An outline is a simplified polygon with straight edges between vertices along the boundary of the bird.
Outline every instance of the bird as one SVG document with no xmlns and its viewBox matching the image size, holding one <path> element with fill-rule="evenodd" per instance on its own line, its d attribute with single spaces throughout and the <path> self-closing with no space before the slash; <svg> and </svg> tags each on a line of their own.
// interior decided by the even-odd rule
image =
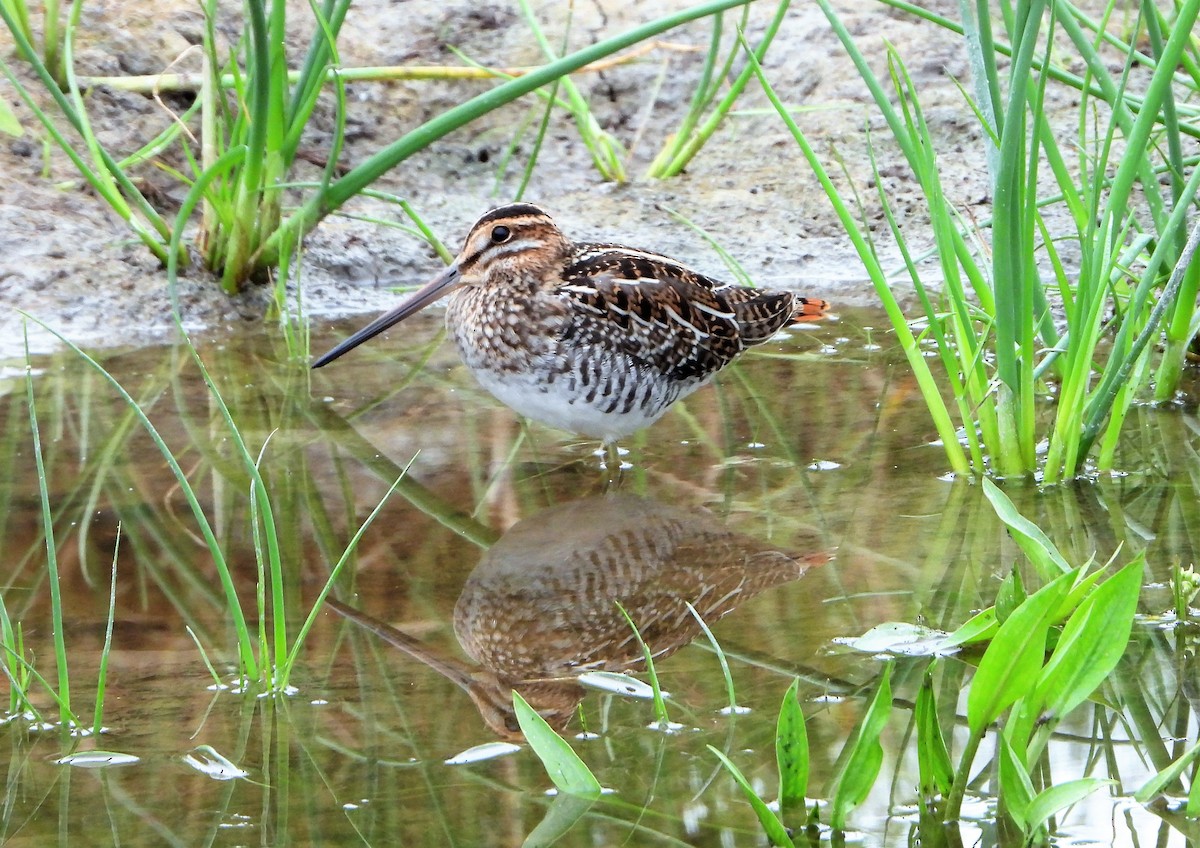
<svg viewBox="0 0 1200 848">
<path fill-rule="evenodd" d="M 764 343 L 785 325 L 822 318 L 829 308 L 828 302 L 782 290 L 765 290 L 717 281 L 661 254 L 615 243 L 572 242 L 541 207 L 519 201 L 487 211 L 472 227 L 459 254 L 446 269 L 400 303 L 312 362 L 313 369 L 326 365 L 448 294 L 446 322 L 465 364 L 485 390 L 524 417 L 600 442 L 607 448 L 659 420 L 674 403 L 697 390 L 748 348 Z"/>
</svg>

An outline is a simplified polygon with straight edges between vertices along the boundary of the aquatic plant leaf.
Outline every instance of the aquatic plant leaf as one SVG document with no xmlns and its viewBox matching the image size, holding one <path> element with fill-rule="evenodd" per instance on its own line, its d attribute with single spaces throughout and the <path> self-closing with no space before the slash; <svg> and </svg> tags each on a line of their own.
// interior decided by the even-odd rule
<svg viewBox="0 0 1200 848">
<path fill-rule="evenodd" d="M 1154 775 L 1135 793 L 1134 798 L 1140 804 L 1146 804 L 1162 793 L 1167 787 L 1175 782 L 1193 762 L 1200 753 L 1200 741 L 1186 751 L 1174 761 Z M 1189 806 L 1188 815 L 1195 815 L 1190 811 L 1191 799 L 1189 794 Z M 1194 792 L 1196 786 L 1200 785 L 1200 781 L 1196 781 L 1192 788 Z"/>
<path fill-rule="evenodd" d="M 555 732 L 543 718 L 514 689 L 513 694 L 513 704 L 520 727 L 531 747 L 541 761 L 553 783 L 560 791 L 588 798 L 597 797 L 603 792 L 598 780 L 565 740 Z"/>
<path fill-rule="evenodd" d="M 998 628 L 997 615 L 994 607 L 989 607 L 970 618 L 948 636 L 946 643 L 948 647 L 953 647 L 987 640 L 993 637 Z"/>
<path fill-rule="evenodd" d="M 1071 567 L 1056 547 L 1039 527 L 1019 513 L 1012 502 L 1002 490 L 984 476 L 982 483 L 983 491 L 999 517 L 1008 527 L 1013 538 L 1037 568 L 1040 574 L 1047 578 L 1056 573 L 1072 571 Z"/>
<path fill-rule="evenodd" d="M 582 797 L 577 795 L 564 793 L 556 797 L 543 818 L 522 843 L 522 848 L 539 848 L 555 844 L 588 810 L 595 802 L 595 797 Z"/>
<path fill-rule="evenodd" d="M 805 719 L 798 700 L 799 678 L 793 682 L 785 694 L 779 711 L 776 736 L 776 756 L 779 775 L 779 804 L 783 821 L 802 827 L 806 820 L 806 795 L 809 776 L 810 756 Z"/>
<path fill-rule="evenodd" d="M 865 713 L 853 742 L 850 753 L 832 791 L 830 825 L 834 831 L 844 831 L 846 815 L 865 800 L 877 777 L 882 764 L 883 752 L 880 737 L 890 715 L 892 704 L 890 681 L 891 666 L 890 662 L 885 668 L 878 688 Z"/>
<path fill-rule="evenodd" d="M 917 696 L 914 712 L 917 737 L 917 750 L 920 781 L 919 791 L 923 797 L 930 798 L 947 795 L 950 791 L 954 777 L 954 769 L 938 719 L 933 683 L 934 662 L 926 670 L 922 684 Z"/>
<path fill-rule="evenodd" d="M 1009 742 L 1001 735 L 997 741 L 999 769 L 1000 802 L 1004 811 L 1025 835 L 1029 836 L 1032 827 L 1036 827 L 1038 823 L 1031 822 L 1028 812 L 1035 793 L 1031 780 L 1025 767 Z"/>
<path fill-rule="evenodd" d="M 793 848 L 793 843 L 784 825 L 752 787 L 736 765 L 723 753 L 709 744 L 708 749 L 715 754 L 739 786 L 753 809 L 770 843 L 778 848 Z"/>
<path fill-rule="evenodd" d="M 91 769 L 130 765 L 140 762 L 140 758 L 134 755 L 108 751 L 92 750 L 70 754 L 54 761 L 58 765 L 67 765 L 79 768 L 87 768 Z"/>
<path fill-rule="evenodd" d="M 1058 719 L 1089 697 L 1118 664 L 1127 647 L 1139 595 L 1144 563 L 1144 553 L 1140 555 L 1085 598 L 1067 622 L 1052 654 L 1042 671 L 1033 696 L 1029 700 L 1030 707 L 1036 710 L 1035 718 L 1039 723 Z"/>
<path fill-rule="evenodd" d="M 1048 630 L 1059 603 L 1069 590 L 1076 575 L 1067 572 L 1026 599 L 1000 627 L 980 661 L 978 669 L 971 682 L 967 706 L 968 724 L 973 734 L 979 734 L 1008 707 L 1033 689 L 1042 667 Z"/>
<path fill-rule="evenodd" d="M 1003 623 L 1028 596 L 1023 584 L 1019 571 L 1015 567 L 1002 582 L 994 605 L 997 622 Z"/>
<path fill-rule="evenodd" d="M 1073 805 L 1103 786 L 1116 784 L 1116 780 L 1100 778 L 1081 778 L 1052 786 L 1037 794 L 1030 802 L 1025 812 L 1029 829 L 1037 828 L 1059 812 Z"/>
</svg>

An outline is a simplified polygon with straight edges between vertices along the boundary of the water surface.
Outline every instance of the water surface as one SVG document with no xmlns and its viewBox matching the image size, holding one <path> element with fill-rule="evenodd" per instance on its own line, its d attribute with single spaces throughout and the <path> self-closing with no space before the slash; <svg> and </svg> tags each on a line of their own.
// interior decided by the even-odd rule
<svg viewBox="0 0 1200 848">
<path fill-rule="evenodd" d="M 110 385 L 72 353 L 37 361 L 34 385 L 63 587 L 73 703 L 90 717 L 116 551 L 116 612 L 102 737 L 73 740 L 21 716 L 6 723 L 7 790 L 0 826 L 6 844 L 518 845 L 559 812 L 543 768 L 529 750 L 466 765 L 444 762 L 479 744 L 516 739 L 511 689 L 543 710 L 613 793 L 589 809 L 559 844 L 763 845 L 751 811 L 706 746 L 727 752 L 767 798 L 774 798 L 773 731 L 780 697 L 797 676 L 813 751 L 813 788 L 825 791 L 884 659 L 842 649 L 835 641 L 891 620 L 951 629 L 994 601 L 1001 581 L 1021 559 L 976 485 L 950 477 L 920 397 L 878 313 L 844 312 L 841 320 L 794 331 L 752 353 L 627 446 L 630 469 L 611 487 L 590 443 L 523 422 L 472 383 L 432 315 L 313 374 L 273 334 L 199 340 L 199 350 L 250 449 L 260 456 L 284 555 L 289 626 L 293 634 L 353 533 L 403 474 L 337 587 L 337 602 L 368 617 L 356 623 L 328 608 L 308 638 L 289 697 L 214 688 L 197 640 L 225 685 L 235 680 L 234 636 L 221 587 L 181 489 L 152 442 Z M 1188 411 L 1141 408 L 1131 413 L 1121 474 L 1046 490 L 1010 483 L 1005 491 L 1074 561 L 1149 553 L 1136 643 L 1104 693 L 1126 719 L 1097 707 L 1062 725 L 1051 750 L 1054 779 L 1114 775 L 1121 783 L 1061 819 L 1063 838 L 1088 844 L 1128 844 L 1132 838 L 1182 843 L 1181 834 L 1129 797 L 1196 730 L 1180 687 L 1193 677 L 1189 630 L 1164 624 L 1171 565 L 1196 559 L 1197 422 Z M 147 413 L 192 483 L 227 555 L 253 628 L 257 573 L 244 472 L 218 408 L 185 349 L 169 347 L 102 355 L 103 363 Z M 45 553 L 24 380 L 13 377 L 1 402 L 4 602 L 38 671 L 55 680 Z M 867 844 L 907 845 L 917 825 L 909 709 L 925 660 L 898 660 L 882 777 L 851 821 Z M 614 602 L 621 601 L 651 646 L 676 731 L 656 729 L 650 702 L 580 687 L 580 669 L 644 673 L 640 650 Z M 985 751 L 977 801 L 961 831 L 965 844 L 994 842 Z M 88 770 L 54 764 L 74 746 L 135 754 L 135 765 Z M 718 658 L 684 602 L 700 610 L 730 662 L 738 710 L 731 710 Z M 244 778 L 192 765 L 211 747 L 246 773 Z M 345 325 L 314 334 L 318 351 L 346 332 Z M 947 685 L 941 699 L 948 723 L 958 690 Z M 34 688 L 45 717 L 58 714 L 42 688 Z"/>
</svg>

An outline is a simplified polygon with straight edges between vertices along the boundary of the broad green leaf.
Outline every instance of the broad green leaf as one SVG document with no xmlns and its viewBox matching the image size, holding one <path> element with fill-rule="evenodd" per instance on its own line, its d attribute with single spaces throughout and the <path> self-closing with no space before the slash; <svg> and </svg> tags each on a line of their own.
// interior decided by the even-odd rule
<svg viewBox="0 0 1200 848">
<path fill-rule="evenodd" d="M 948 647 L 952 647 L 982 641 L 993 637 L 998 627 L 996 610 L 993 606 L 983 610 L 964 623 L 949 635 L 946 642 Z"/>
<path fill-rule="evenodd" d="M 877 777 L 882 764 L 883 754 L 880 737 L 890 714 L 892 705 L 890 681 L 891 664 L 885 668 L 878 688 L 863 718 L 853 742 L 851 750 L 832 792 L 830 826 L 836 831 L 845 830 L 846 815 L 865 800 Z"/>
<path fill-rule="evenodd" d="M 1104 573 L 1102 569 L 1083 576 L 1095 561 L 1091 559 L 1080 568 L 1080 572 L 1076 583 L 1066 597 L 1054 617 L 1056 621 L 1065 619 L 1077 608 L 1082 601 L 1092 590 Z"/>
<path fill-rule="evenodd" d="M 954 769 L 938 719 L 933 684 L 933 662 L 925 672 L 923 683 L 917 695 L 914 714 L 917 738 L 917 748 L 921 795 L 927 798 L 949 795 L 954 777 Z"/>
<path fill-rule="evenodd" d="M 779 776 L 779 803 L 783 821 L 802 827 L 806 820 L 805 802 L 809 775 L 809 748 L 804 715 L 798 701 L 798 677 L 788 689 L 783 699 L 777 722 L 776 753 Z"/>
<path fill-rule="evenodd" d="M 0 132 L 10 136 L 19 137 L 24 135 L 24 129 L 12 108 L 5 98 L 0 97 Z"/>
<path fill-rule="evenodd" d="M 1042 671 L 1036 691 L 1036 700 L 1041 702 L 1039 713 L 1052 719 L 1060 718 L 1087 698 L 1114 669 L 1127 648 L 1140 591 L 1145 555 L 1140 555 L 1090 594 L 1080 605 L 1068 621 L 1053 653 Z"/>
<path fill-rule="evenodd" d="M 522 843 L 522 848 L 541 848 L 555 844 L 588 810 L 595 802 L 595 797 L 583 797 L 565 793 L 557 796 L 540 822 Z"/>
<path fill-rule="evenodd" d="M 513 704 L 520 727 L 531 747 L 541 761 L 553 783 L 560 791 L 587 798 L 598 797 L 602 791 L 601 784 L 565 740 L 555 732 L 543 718 L 514 689 L 513 694 Z"/>
<path fill-rule="evenodd" d="M 711 745 L 707 745 L 708 749 L 715 754 L 741 788 L 759 820 L 771 844 L 780 848 L 793 848 L 794 845 L 784 825 L 752 788 L 747 780 L 734 763 L 723 753 Z"/>
<path fill-rule="evenodd" d="M 1030 829 L 1041 826 L 1052 816 L 1076 803 L 1103 786 L 1116 784 L 1115 780 L 1098 778 L 1081 778 L 1052 786 L 1036 795 L 1029 803 L 1026 812 L 1027 821 Z"/>
<path fill-rule="evenodd" d="M 1001 735 L 997 741 L 999 768 L 1000 799 L 1002 808 L 1025 835 L 1030 835 L 1031 825 L 1028 811 L 1035 792 L 1027 770 L 1008 741 Z"/>
<path fill-rule="evenodd" d="M 1001 626 L 980 661 L 978 669 L 971 683 L 967 706 L 968 723 L 972 733 L 979 734 L 1009 706 L 1033 689 L 1043 664 L 1047 633 L 1055 610 L 1072 585 L 1075 574 L 1067 572 L 1026 599 Z"/>
<path fill-rule="evenodd" d="M 1027 750 L 1028 761 L 1037 756 L 1048 732 L 1058 720 L 1089 697 L 1112 671 L 1126 651 L 1140 588 L 1144 559 L 1140 556 L 1081 601 L 1066 624 L 1031 693 L 1020 702 L 1004 729 L 1006 737 L 1019 750 Z M 1079 583 L 1090 585 L 1090 578 Z"/>
<path fill-rule="evenodd" d="M 1014 567 L 1007 577 L 1003 580 L 994 603 L 996 622 L 1003 623 L 1027 597 L 1019 571 Z"/>
<path fill-rule="evenodd" d="M 1163 792 L 1170 785 L 1175 782 L 1192 763 L 1200 752 L 1200 741 L 1186 751 L 1178 758 L 1156 774 L 1149 780 L 1135 793 L 1134 798 L 1138 803 L 1145 805 Z M 1200 782 L 1196 781 L 1193 785 L 1193 791 Z M 1189 806 L 1192 801 L 1189 796 Z M 1189 810 L 1188 815 L 1193 815 Z"/>
<path fill-rule="evenodd" d="M 1008 496 L 988 478 L 984 476 L 982 484 L 983 491 L 999 517 L 1008 527 L 1014 539 L 1044 577 L 1051 577 L 1056 570 L 1060 572 L 1070 572 L 1071 568 L 1067 561 L 1040 528 L 1020 514 Z"/>
</svg>

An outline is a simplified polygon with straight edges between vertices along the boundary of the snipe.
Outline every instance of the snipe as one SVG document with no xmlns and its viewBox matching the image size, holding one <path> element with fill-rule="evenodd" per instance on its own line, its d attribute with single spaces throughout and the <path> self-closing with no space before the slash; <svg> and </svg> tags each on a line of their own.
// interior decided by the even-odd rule
<svg viewBox="0 0 1200 848">
<path fill-rule="evenodd" d="M 786 291 L 769 291 L 738 286 L 708 278 L 663 255 L 614 244 L 571 242 L 540 207 L 520 202 L 494 209 L 477 220 L 455 262 L 417 292 L 312 363 L 320 368 L 450 292 L 446 321 L 465 363 L 485 389 L 521 415 L 610 445 L 659 419 L 674 402 L 694 391 L 748 348 L 765 342 L 783 326 L 821 316 L 829 304 Z"/>
</svg>

